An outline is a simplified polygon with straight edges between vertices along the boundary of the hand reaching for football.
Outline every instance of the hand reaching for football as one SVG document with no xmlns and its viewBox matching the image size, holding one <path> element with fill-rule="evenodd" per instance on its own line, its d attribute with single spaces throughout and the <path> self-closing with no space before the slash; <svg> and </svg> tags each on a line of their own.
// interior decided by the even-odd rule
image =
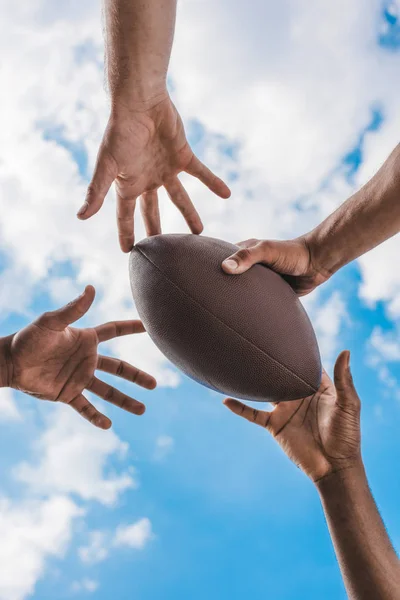
<svg viewBox="0 0 400 600">
<path fill-rule="evenodd" d="M 320 388 L 315 394 L 298 400 L 278 403 L 272 411 L 263 411 L 252 408 L 234 399 L 227 399 L 223 402 L 234 413 L 267 429 L 273 436 L 291 460 L 297 465 L 316 483 L 328 475 L 342 470 L 358 463 L 361 457 L 360 444 L 360 400 L 354 387 L 349 367 L 349 352 L 342 352 L 336 362 L 334 374 L 335 385 L 324 371 Z"/>
<path fill-rule="evenodd" d="M 302 296 L 308 294 L 329 278 L 331 274 L 316 264 L 312 251 L 304 236 L 296 239 L 287 241 L 267 240 L 263 241 L 255 239 L 250 239 L 236 244 L 241 248 L 235 253 L 223 261 L 222 267 L 225 272 L 232 275 L 238 275 L 243 273 L 256 263 L 263 263 L 284 277 L 298 295 Z"/>
<path fill-rule="evenodd" d="M 171 200 L 182 214 L 193 233 L 201 233 L 203 227 L 200 217 L 178 177 L 179 172 L 185 172 L 197 178 L 212 191 L 224 199 L 230 197 L 230 191 L 226 184 L 209 170 L 194 154 L 187 141 L 182 121 L 168 95 L 153 107 L 143 110 L 120 109 L 111 116 L 101 144 L 93 177 L 84 203 L 78 213 L 79 219 L 86 219 L 98 212 L 111 185 L 115 179 L 117 196 L 117 219 L 120 247 L 125 252 L 130 252 L 134 242 L 134 216 L 136 201 L 140 196 L 140 204 L 147 235 L 155 235 L 161 233 L 157 189 L 164 186 Z"/>
<path fill-rule="evenodd" d="M 153 389 L 157 383 L 152 376 L 121 360 L 98 354 L 98 344 L 119 336 L 145 332 L 141 321 L 116 321 L 103 324 L 93 328 L 78 329 L 69 325 L 87 313 L 94 299 L 95 291 L 92 286 L 87 286 L 83 294 L 61 309 L 45 313 L 32 323 L 17 333 L 7 338 L 6 357 L 7 373 L 7 385 L 40 399 L 62 402 L 72 407 L 83 417 L 99 428 L 108 429 L 111 425 L 111 421 L 91 404 L 83 394 L 85 389 L 111 403 L 137 415 L 143 414 L 145 406 L 96 377 L 94 371 L 98 370 L 115 375 L 148 389 Z"/>
</svg>

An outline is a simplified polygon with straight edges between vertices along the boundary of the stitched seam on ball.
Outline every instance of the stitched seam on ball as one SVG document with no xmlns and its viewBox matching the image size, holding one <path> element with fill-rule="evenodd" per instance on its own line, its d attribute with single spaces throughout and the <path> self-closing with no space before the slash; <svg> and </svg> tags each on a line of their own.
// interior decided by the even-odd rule
<svg viewBox="0 0 400 600">
<path fill-rule="evenodd" d="M 234 329 L 211 312 L 210 310 L 203 306 L 196 300 L 186 292 L 183 290 L 164 273 L 141 249 L 136 246 L 135 249 L 141 253 L 141 255 L 153 265 L 165 279 L 192 302 L 212 316 L 216 320 L 242 339 L 266 356 L 271 360 L 310 388 L 314 393 L 317 389 L 294 372 L 288 367 L 267 353 Z"/>
</svg>

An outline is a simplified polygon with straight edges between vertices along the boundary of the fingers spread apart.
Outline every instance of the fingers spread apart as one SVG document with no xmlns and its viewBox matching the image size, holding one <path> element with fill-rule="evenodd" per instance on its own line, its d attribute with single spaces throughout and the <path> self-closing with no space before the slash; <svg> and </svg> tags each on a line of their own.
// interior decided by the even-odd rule
<svg viewBox="0 0 400 600">
<path fill-rule="evenodd" d="M 94 377 L 93 377 L 90 383 L 87 387 L 88 390 L 110 403 L 129 412 L 137 415 L 141 415 L 145 412 L 145 408 L 144 404 L 130 397 L 104 382 Z"/>
<path fill-rule="evenodd" d="M 156 388 L 156 379 L 144 371 L 140 370 L 126 362 L 119 359 L 99 355 L 98 358 L 97 369 L 117 376 L 131 382 L 135 383 L 140 386 L 150 390 Z"/>
<path fill-rule="evenodd" d="M 229 398 L 224 400 L 224 404 L 234 413 L 244 418 L 249 421 L 257 424 L 265 428 L 268 428 L 268 424 L 271 416 L 271 412 L 254 409 L 239 401 L 234 399 Z"/>
</svg>

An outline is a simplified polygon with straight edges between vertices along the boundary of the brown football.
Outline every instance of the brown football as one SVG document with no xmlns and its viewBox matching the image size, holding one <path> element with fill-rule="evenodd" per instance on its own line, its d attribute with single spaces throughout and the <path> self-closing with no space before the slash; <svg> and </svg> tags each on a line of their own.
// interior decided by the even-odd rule
<svg viewBox="0 0 400 600">
<path fill-rule="evenodd" d="M 130 278 L 133 297 L 140 316 L 151 338 L 167 358 L 186 374 L 199 383 L 227 395 L 247 400 L 277 402 L 305 397 L 315 392 L 319 387 L 321 378 L 321 362 L 316 338 L 307 314 L 293 290 L 281 276 L 263 265 L 256 265 L 242 275 L 232 276 L 223 272 L 221 262 L 238 249 L 235 245 L 217 239 L 189 234 L 172 234 L 149 237 L 136 244 L 130 255 Z"/>
</svg>

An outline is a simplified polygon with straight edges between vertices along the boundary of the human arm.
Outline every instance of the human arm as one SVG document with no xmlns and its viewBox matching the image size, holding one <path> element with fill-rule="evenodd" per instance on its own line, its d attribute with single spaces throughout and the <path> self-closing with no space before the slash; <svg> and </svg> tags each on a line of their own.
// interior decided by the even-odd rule
<svg viewBox="0 0 400 600">
<path fill-rule="evenodd" d="M 166 84 L 175 26 L 177 0 L 104 0 L 105 26 L 106 72 L 111 98 L 112 108 L 117 111 L 124 106 L 128 108 L 142 104 L 144 108 L 166 98 L 168 94 Z"/>
<path fill-rule="evenodd" d="M 361 461 L 358 465 L 325 478 L 316 484 L 349 598 L 353 600 L 400 600 L 400 562 L 393 547 L 370 490 L 363 464 Z"/>
<path fill-rule="evenodd" d="M 400 231 L 400 143 L 374 176 L 362 187 L 312 231 L 293 240 L 287 241 L 269 241 L 251 240 L 241 243 L 241 250 L 224 261 L 223 268 L 228 274 L 240 274 L 258 262 L 266 264 L 286 277 L 300 295 L 308 293 L 325 281 L 340 268 L 380 244 Z"/>
<path fill-rule="evenodd" d="M 178 177 L 179 172 L 186 172 L 197 178 L 216 194 L 227 199 L 231 193 L 225 183 L 211 172 L 194 154 L 186 138 L 183 123 L 167 92 L 167 73 L 173 38 L 177 0 L 105 0 L 106 31 L 106 67 L 111 99 L 111 112 L 99 151 L 92 180 L 89 185 L 85 201 L 78 213 L 79 219 L 86 219 L 98 212 L 113 181 L 116 185 L 117 219 L 120 247 L 125 252 L 130 252 L 134 242 L 134 211 L 139 198 L 147 235 L 161 234 L 161 228 L 157 190 L 163 186 L 171 200 L 182 214 L 193 233 L 201 233 L 203 227 L 200 217 Z"/>
<path fill-rule="evenodd" d="M 348 595 L 351 600 L 400 600 L 400 562 L 391 543 L 369 488 L 362 461 L 360 445 L 360 402 L 352 380 L 348 364 L 349 353 L 345 352 L 339 356 L 335 368 L 335 386 L 324 372 L 320 390 L 312 396 L 292 402 L 282 402 L 271 411 L 259 411 L 233 399 L 227 399 L 225 403 L 233 412 L 267 429 L 281 446 L 292 461 L 302 469 L 314 483 L 319 493 Z"/>
<path fill-rule="evenodd" d="M 111 421 L 91 404 L 83 394 L 85 389 L 109 402 L 134 414 L 141 415 L 146 410 L 144 405 L 96 377 L 94 371 L 99 370 L 122 378 L 148 389 L 153 389 L 157 383 L 153 377 L 124 361 L 99 354 L 97 350 L 99 343 L 105 342 L 118 336 L 143 332 L 144 328 L 140 321 L 116 321 L 103 324 L 93 328 L 80 329 L 69 326 L 89 310 L 96 292 L 92 286 L 87 286 L 82 295 L 59 310 L 45 313 L 28 326 L 15 334 L 0 339 L 0 386 L 14 388 L 40 399 L 68 404 L 93 424 L 103 429 L 111 428 Z"/>
</svg>

